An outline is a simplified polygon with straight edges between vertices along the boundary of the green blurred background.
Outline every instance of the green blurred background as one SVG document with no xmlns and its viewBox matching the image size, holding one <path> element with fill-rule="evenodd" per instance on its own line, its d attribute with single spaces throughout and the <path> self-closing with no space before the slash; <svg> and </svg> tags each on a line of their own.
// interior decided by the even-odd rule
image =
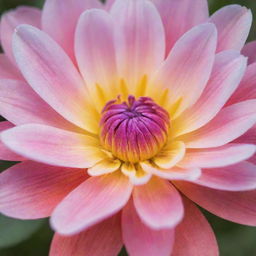
<svg viewBox="0 0 256 256">
<path fill-rule="evenodd" d="M 53 233 L 50 229 L 48 224 L 48 220 L 28 221 L 22 221 L 10 219 L 0 215 L 0 256 L 47 256 Z M 256 228 L 243 226 L 220 219 L 205 211 L 203 211 L 213 228 L 217 237 L 220 248 L 220 256 L 256 256 Z M 251 8 L 254 15 L 256 17 L 256 0 L 209 0 L 210 11 L 211 13 L 225 5 L 232 4 L 239 4 Z M 29 5 L 36 6 L 40 8 L 42 7 L 44 0 L 0 0 L 0 15 L 7 10 L 20 5 Z M 14 163 L 0 161 L 0 172 L 6 169 Z M 249 41 L 256 39 L 256 23 L 254 22 L 249 39 Z M 120 255 L 126 255 L 125 251 L 123 250 Z M 66 2 L 71 0 L 62 0 Z"/>
</svg>

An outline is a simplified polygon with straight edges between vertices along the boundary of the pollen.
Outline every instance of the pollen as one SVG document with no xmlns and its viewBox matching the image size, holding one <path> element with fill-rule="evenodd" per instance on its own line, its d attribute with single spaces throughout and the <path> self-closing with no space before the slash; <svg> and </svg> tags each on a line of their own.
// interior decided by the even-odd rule
<svg viewBox="0 0 256 256">
<path fill-rule="evenodd" d="M 113 154 L 117 158 L 125 162 L 136 163 L 152 158 L 163 148 L 167 141 L 170 124 L 169 113 L 157 104 L 149 97 L 141 97 L 137 99 L 133 96 L 129 96 L 126 101 L 122 101 L 120 97 L 114 100 L 108 102 L 102 111 L 102 114 L 100 124 L 100 137 L 102 146 Z"/>
</svg>

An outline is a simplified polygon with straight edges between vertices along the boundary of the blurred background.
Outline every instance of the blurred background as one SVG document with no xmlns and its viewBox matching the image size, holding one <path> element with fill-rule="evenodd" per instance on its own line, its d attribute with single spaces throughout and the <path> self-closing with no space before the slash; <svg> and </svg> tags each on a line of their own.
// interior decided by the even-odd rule
<svg viewBox="0 0 256 256">
<path fill-rule="evenodd" d="M 48 220 L 24 221 L 11 219 L 0 215 L 0 256 L 47 256 L 53 233 L 50 229 L 48 224 Z M 256 228 L 243 226 L 226 221 L 214 216 L 207 212 L 203 211 L 213 228 L 217 237 L 220 249 L 220 256 L 256 256 Z M 255 18 L 248 41 L 256 40 L 256 0 L 209 0 L 210 12 L 212 13 L 223 6 L 230 4 L 238 4 L 251 8 Z M 20 5 L 29 5 L 36 6 L 40 8 L 42 7 L 44 0 L 0 0 L 0 15 L 7 10 Z M 15 163 L 0 161 L 0 172 L 6 169 Z M 119 256 L 127 255 L 123 249 Z M 0 121 L 3 120 L 0 116 Z"/>
</svg>

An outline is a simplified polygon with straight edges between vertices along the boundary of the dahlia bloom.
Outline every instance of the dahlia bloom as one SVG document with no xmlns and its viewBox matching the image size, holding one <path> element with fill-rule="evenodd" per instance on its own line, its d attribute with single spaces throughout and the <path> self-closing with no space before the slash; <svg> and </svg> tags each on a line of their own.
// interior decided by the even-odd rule
<svg viewBox="0 0 256 256">
<path fill-rule="evenodd" d="M 256 43 L 250 43 L 244 47 L 252 21 L 251 11 L 237 5 L 224 7 L 209 17 L 207 0 L 124 0 L 108 1 L 105 6 L 96 0 L 47 0 L 42 11 L 28 7 L 22 7 L 4 14 L 1 21 L 1 42 L 4 52 L 0 59 L 0 114 L 8 120 L 0 123 L 1 136 L 0 159 L 21 162 L 0 174 L 0 212 L 10 217 L 24 219 L 50 218 L 52 228 L 56 231 L 50 251 L 50 256 L 112 256 L 118 254 L 124 244 L 130 256 L 188 256 L 218 256 L 218 247 L 212 230 L 196 204 L 225 219 L 247 225 L 256 226 L 256 159 L 255 155 L 256 113 Z"/>
</svg>

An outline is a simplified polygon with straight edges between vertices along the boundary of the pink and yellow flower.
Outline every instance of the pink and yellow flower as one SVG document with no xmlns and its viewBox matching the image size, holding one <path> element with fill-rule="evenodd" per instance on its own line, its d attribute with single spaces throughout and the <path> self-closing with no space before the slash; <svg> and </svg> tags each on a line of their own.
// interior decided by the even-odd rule
<svg viewBox="0 0 256 256">
<path fill-rule="evenodd" d="M 0 174 L 0 212 L 8 216 L 23 219 L 36 219 L 51 216 L 51 225 L 56 232 L 50 252 L 50 256 L 116 256 L 124 244 L 130 256 L 169 256 L 218 256 L 218 249 L 214 235 L 209 225 L 194 203 L 225 219 L 247 225 L 256 226 L 256 159 L 255 155 L 256 115 L 256 46 L 253 42 L 244 47 L 250 28 L 252 19 L 251 12 L 244 7 L 233 5 L 222 8 L 209 18 L 207 0 L 122 0 L 110 1 L 105 5 L 95 0 L 47 0 L 42 11 L 28 7 L 21 7 L 3 15 L 1 22 L 1 43 L 5 53 L 0 56 L 0 114 L 8 120 L 0 123 L 1 136 L 0 159 L 21 162 Z"/>
</svg>

